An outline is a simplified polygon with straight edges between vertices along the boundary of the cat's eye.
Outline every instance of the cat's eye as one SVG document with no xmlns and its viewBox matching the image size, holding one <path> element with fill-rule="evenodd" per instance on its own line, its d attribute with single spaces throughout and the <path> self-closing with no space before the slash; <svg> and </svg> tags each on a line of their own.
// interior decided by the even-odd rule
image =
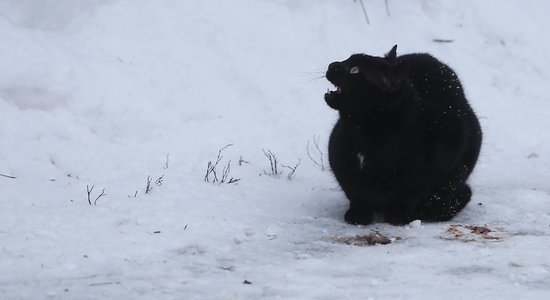
<svg viewBox="0 0 550 300">
<path fill-rule="evenodd" d="M 358 74 L 359 72 L 359 67 L 355 66 L 351 68 L 349 72 L 351 74 Z"/>
</svg>

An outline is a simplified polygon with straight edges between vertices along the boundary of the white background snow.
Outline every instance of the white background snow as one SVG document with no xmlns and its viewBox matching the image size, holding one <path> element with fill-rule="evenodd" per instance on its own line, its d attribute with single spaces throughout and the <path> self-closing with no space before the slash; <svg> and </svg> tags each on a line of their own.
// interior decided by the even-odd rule
<svg viewBox="0 0 550 300">
<path fill-rule="evenodd" d="M 382 0 L 364 0 L 371 24 L 367 26 L 359 3 L 351 0 L 241 0 L 237 1 L 163 0 L 0 0 L 0 172 L 0 182 L 0 299 L 442 299 L 547 299 L 550 295 L 550 102 L 549 91 L 550 1 L 441 1 L 389 1 L 389 17 Z M 484 142 L 481 157 L 471 181 L 474 192 L 471 204 L 451 222 L 414 224 L 399 227 L 378 223 L 363 227 L 347 225 L 342 219 L 348 203 L 328 169 L 323 171 L 307 157 L 308 140 L 312 157 L 320 158 L 313 146 L 313 136 L 319 136 L 321 149 L 326 157 L 326 142 L 338 114 L 326 106 L 322 96 L 330 85 L 323 77 L 327 64 L 358 52 L 381 56 L 396 43 L 399 53 L 429 52 L 456 69 L 484 129 Z M 236 184 L 215 184 L 203 182 L 207 165 L 227 143 L 217 174 L 231 160 L 230 176 L 242 179 Z M 293 180 L 287 180 L 288 168 L 281 177 L 267 176 L 271 168 L 263 150 L 271 150 L 283 165 L 299 165 Z M 343 242 L 377 231 L 393 240 L 391 244 L 370 246 Z M 467 225 L 490 227 L 492 240 L 464 229 Z M 89 205 L 85 186 L 93 187 L 91 202 L 105 189 L 105 195 Z M 448 231 L 455 227 L 464 230 L 464 237 Z M 152 179 L 152 191 L 145 193 L 148 176 Z M 436 43 L 432 39 L 452 39 L 452 43 Z M 250 163 L 237 164 L 241 157 Z M 162 176 L 162 185 L 154 184 Z"/>
</svg>

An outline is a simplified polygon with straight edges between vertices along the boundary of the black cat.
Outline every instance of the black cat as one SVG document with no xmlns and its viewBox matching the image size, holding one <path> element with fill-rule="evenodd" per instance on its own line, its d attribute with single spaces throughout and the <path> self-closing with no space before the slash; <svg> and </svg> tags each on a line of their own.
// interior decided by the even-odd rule
<svg viewBox="0 0 550 300">
<path fill-rule="evenodd" d="M 344 61 L 331 63 L 325 77 L 336 86 L 336 90 L 325 93 L 325 101 L 332 108 L 339 111 L 339 118 L 331 134 L 329 144 L 329 161 L 335 176 L 350 202 L 350 207 L 344 216 L 347 222 L 353 224 L 370 224 L 374 211 L 383 213 L 387 222 L 394 224 L 405 224 L 416 219 L 428 221 L 448 221 L 463 209 L 470 200 L 472 193 L 466 182 L 477 161 L 481 144 L 482 134 L 478 119 L 466 99 L 460 81 L 452 69 L 428 54 L 410 54 L 397 57 L 395 45 L 385 57 L 375 57 L 357 53 Z"/>
</svg>

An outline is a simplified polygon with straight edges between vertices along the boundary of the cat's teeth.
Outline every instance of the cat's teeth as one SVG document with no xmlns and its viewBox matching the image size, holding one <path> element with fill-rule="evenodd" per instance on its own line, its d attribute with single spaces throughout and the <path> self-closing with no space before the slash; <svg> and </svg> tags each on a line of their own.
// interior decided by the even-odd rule
<svg viewBox="0 0 550 300">
<path fill-rule="evenodd" d="M 327 88 L 327 94 L 335 93 L 339 93 L 337 94 L 341 93 L 341 91 L 340 87 L 336 86 L 336 90 L 332 91 L 331 92 L 330 88 Z"/>
</svg>

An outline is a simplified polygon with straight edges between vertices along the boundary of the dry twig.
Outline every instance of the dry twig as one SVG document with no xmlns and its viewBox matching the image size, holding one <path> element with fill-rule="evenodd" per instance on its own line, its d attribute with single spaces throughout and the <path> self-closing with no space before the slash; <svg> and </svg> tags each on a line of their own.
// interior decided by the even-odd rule
<svg viewBox="0 0 550 300">
<path fill-rule="evenodd" d="M 162 186 L 164 179 L 164 175 L 161 176 L 155 180 L 155 184 L 158 186 Z"/>
<path fill-rule="evenodd" d="M 8 175 L 2 174 L 0 174 L 1 177 L 4 177 L 12 179 L 17 179 L 15 178 L 17 177 Z"/>
<path fill-rule="evenodd" d="M 216 169 L 218 165 L 223 158 L 222 153 L 225 149 L 234 145 L 232 144 L 228 144 L 219 150 L 215 162 L 209 161 L 207 165 L 207 170 L 204 179 L 205 182 L 220 183 L 226 183 L 230 184 L 237 183 L 241 179 L 230 178 L 229 175 L 231 168 L 231 161 L 229 160 L 226 166 L 224 166 L 222 171 L 221 178 L 218 178 L 217 170 Z M 241 155 L 241 159 L 239 162 L 240 165 L 243 161 Z"/>
<path fill-rule="evenodd" d="M 95 186 L 96 185 L 92 185 L 90 188 L 87 184 L 86 186 L 87 194 L 87 198 L 89 205 L 97 205 L 97 201 L 102 197 L 107 195 L 105 192 L 105 188 L 103 188 L 101 192 L 95 199 L 92 204 L 92 195 L 91 195 Z"/>
<path fill-rule="evenodd" d="M 169 167 L 169 154 L 166 155 L 166 160 L 164 165 L 163 167 L 164 169 L 168 169 Z"/>
<path fill-rule="evenodd" d="M 316 150 L 317 150 L 319 157 L 319 159 L 315 159 L 310 152 L 310 141 L 308 140 L 306 149 L 308 157 L 317 165 L 321 168 L 322 171 L 326 170 L 325 169 L 324 162 L 323 153 L 320 148 L 319 143 L 319 137 L 314 135 L 313 136 L 313 142 Z"/>
<path fill-rule="evenodd" d="M 145 192 L 145 194 L 149 194 L 152 190 L 152 188 L 153 188 L 151 184 L 152 180 L 153 179 L 149 176 L 148 175 L 147 180 Z"/>
<path fill-rule="evenodd" d="M 281 173 L 278 169 L 278 160 L 276 156 L 268 149 L 267 151 L 265 150 L 263 150 L 264 155 L 267 157 L 270 163 L 270 173 L 269 173 L 264 170 L 264 174 L 272 176 L 279 176 L 282 172 Z"/>
<path fill-rule="evenodd" d="M 359 0 L 361 6 L 365 17 L 365 19 L 368 25 L 370 25 L 370 21 L 364 4 L 363 0 Z M 357 0 L 354 1 L 357 2 Z"/>
<path fill-rule="evenodd" d="M 297 164 L 293 167 L 288 166 L 280 164 L 282 165 L 282 166 L 291 170 L 287 176 L 288 179 L 291 180 L 294 178 L 296 170 L 300 164 L 301 160 L 299 159 Z"/>
</svg>

